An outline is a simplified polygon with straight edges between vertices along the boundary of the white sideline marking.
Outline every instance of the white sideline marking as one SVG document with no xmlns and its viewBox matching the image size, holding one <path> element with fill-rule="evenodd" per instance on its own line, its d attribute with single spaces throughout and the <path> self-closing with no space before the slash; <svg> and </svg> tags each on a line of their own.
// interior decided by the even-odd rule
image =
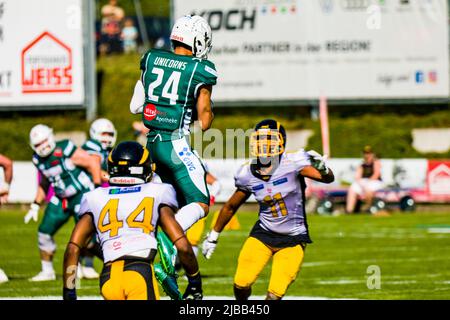
<svg viewBox="0 0 450 320">
<path fill-rule="evenodd" d="M 450 228 L 446 227 L 448 228 L 428 228 L 428 233 L 439 234 L 446 233 L 450 233 Z"/>
<path fill-rule="evenodd" d="M 36 296 L 34 297 L 0 297 L 0 300 L 62 300 L 62 296 Z M 349 300 L 351 299 L 341 298 L 315 297 L 315 296 L 285 296 L 282 300 Z M 205 296 L 203 300 L 234 300 L 234 297 L 228 296 Z M 103 300 L 101 296 L 81 296 L 77 298 L 80 300 Z M 252 296 L 249 300 L 264 300 L 266 296 Z M 164 296 L 165 297 L 161 297 L 161 300 L 169 300 L 169 298 Z"/>
</svg>

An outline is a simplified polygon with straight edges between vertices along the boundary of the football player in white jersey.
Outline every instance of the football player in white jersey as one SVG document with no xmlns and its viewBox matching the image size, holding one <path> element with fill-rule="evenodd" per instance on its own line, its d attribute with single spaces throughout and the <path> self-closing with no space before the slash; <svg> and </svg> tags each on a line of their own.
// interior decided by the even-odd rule
<svg viewBox="0 0 450 320">
<path fill-rule="evenodd" d="M 305 177 L 329 184 L 335 179 L 332 171 L 327 167 L 323 158 L 317 152 L 300 150 L 294 153 L 285 152 L 286 136 L 285 131 L 278 121 L 267 119 L 257 124 L 250 138 L 250 150 L 254 159 L 240 168 L 235 176 L 236 191 L 223 206 L 213 228 L 203 243 L 203 253 L 208 260 L 216 248 L 219 234 L 244 202 L 253 194 L 260 206 L 258 219 L 242 248 L 238 260 L 238 264 L 234 280 L 234 293 L 237 300 L 247 300 L 251 293 L 251 287 L 269 260 L 273 259 L 271 275 L 266 299 L 275 300 L 281 299 L 285 294 L 290 284 L 295 280 L 303 260 L 306 244 L 311 242 L 309 235 L 305 211 Z"/>
<path fill-rule="evenodd" d="M 202 299 L 201 278 L 197 261 L 182 229 L 175 219 L 174 214 L 178 205 L 174 188 L 170 184 L 149 182 L 152 175 L 150 155 L 147 149 L 136 142 L 121 142 L 113 149 L 108 158 L 109 187 L 99 188 L 84 195 L 81 203 L 80 218 L 73 232 L 64 257 L 64 283 L 63 298 L 70 300 L 76 299 L 75 282 L 76 268 L 80 252 L 95 232 L 98 236 L 103 255 L 104 265 L 100 279 L 101 295 L 108 300 L 152 300 L 159 299 L 158 288 L 154 273 L 153 260 L 157 251 L 157 228 L 159 224 L 177 249 L 189 282 L 183 298 L 188 299 Z"/>
</svg>

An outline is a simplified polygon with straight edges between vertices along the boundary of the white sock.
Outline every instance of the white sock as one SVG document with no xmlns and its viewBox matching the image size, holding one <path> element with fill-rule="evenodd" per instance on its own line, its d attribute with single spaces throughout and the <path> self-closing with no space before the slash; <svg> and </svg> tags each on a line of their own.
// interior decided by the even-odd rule
<svg viewBox="0 0 450 320">
<path fill-rule="evenodd" d="M 193 224 L 205 216 L 205 213 L 202 207 L 197 203 L 190 203 L 182 208 L 176 213 L 175 218 L 180 225 L 184 231 L 188 230 Z"/>
<path fill-rule="evenodd" d="M 54 270 L 52 261 L 47 261 L 41 260 L 42 267 L 42 271 L 44 271 L 46 273 L 54 273 Z"/>
</svg>

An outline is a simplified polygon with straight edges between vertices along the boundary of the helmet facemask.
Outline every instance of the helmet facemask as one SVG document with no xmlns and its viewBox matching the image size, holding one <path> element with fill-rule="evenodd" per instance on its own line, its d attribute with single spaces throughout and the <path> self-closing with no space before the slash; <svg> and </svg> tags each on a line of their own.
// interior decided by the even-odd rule
<svg viewBox="0 0 450 320">
<path fill-rule="evenodd" d="M 117 136 L 117 132 L 112 122 L 107 119 L 102 118 L 96 120 L 91 124 L 90 133 L 90 137 L 95 140 L 101 143 L 103 149 L 107 150 L 111 150 L 115 145 Z"/>
<path fill-rule="evenodd" d="M 275 129 L 265 128 L 260 128 L 252 133 L 250 137 L 250 152 L 252 156 L 256 158 L 258 167 L 264 167 L 277 166 L 279 162 L 280 156 L 285 152 L 284 144 L 284 140 L 282 135 L 279 131 Z"/>
<path fill-rule="evenodd" d="M 37 144 L 33 145 L 33 148 L 36 153 L 41 157 L 47 157 L 53 151 L 55 147 L 55 143 L 54 138 L 53 140 L 51 136 L 43 141 Z"/>
<path fill-rule="evenodd" d="M 53 130 L 48 127 L 44 125 L 37 125 L 30 131 L 30 144 L 31 148 L 35 151 L 38 156 L 42 157 L 46 157 L 50 155 L 55 148 L 56 144 L 53 133 Z"/>
<path fill-rule="evenodd" d="M 115 144 L 116 140 L 116 136 L 115 132 L 106 132 L 106 131 L 99 134 L 98 133 L 97 139 L 101 144 L 103 148 L 107 150 L 111 150 Z"/>
</svg>

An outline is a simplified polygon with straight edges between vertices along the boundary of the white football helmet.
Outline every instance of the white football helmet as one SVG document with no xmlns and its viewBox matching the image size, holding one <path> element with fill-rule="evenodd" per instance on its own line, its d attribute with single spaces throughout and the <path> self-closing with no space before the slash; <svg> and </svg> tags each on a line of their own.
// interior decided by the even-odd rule
<svg viewBox="0 0 450 320">
<path fill-rule="evenodd" d="M 53 131 L 50 127 L 42 124 L 38 124 L 31 129 L 30 134 L 30 145 L 33 150 L 41 157 L 47 157 L 55 149 L 56 143 L 54 138 Z"/>
<path fill-rule="evenodd" d="M 117 136 L 117 132 L 113 124 L 109 119 L 101 118 L 96 120 L 91 124 L 90 131 L 90 137 L 95 140 L 99 141 L 104 149 L 112 149 L 115 144 Z"/>
<path fill-rule="evenodd" d="M 171 40 L 180 42 L 185 44 L 191 48 L 194 56 L 201 59 L 206 59 L 212 47 L 212 34 L 211 29 L 207 21 L 203 17 L 196 15 L 195 16 L 187 15 L 178 19 L 173 26 L 170 38 Z"/>
</svg>

